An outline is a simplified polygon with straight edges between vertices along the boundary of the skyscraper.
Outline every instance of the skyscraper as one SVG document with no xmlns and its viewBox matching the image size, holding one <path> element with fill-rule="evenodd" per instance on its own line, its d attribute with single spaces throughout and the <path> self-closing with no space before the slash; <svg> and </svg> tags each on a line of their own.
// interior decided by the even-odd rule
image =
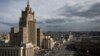
<svg viewBox="0 0 100 56">
<path fill-rule="evenodd" d="M 0 56 L 34 56 L 34 51 L 37 45 L 37 34 L 36 19 L 34 17 L 34 12 L 32 12 L 32 9 L 29 4 L 29 0 L 28 0 L 27 5 L 24 11 L 22 11 L 22 14 L 20 18 L 19 24 L 19 28 L 12 27 L 11 29 L 10 36 L 10 41 L 9 45 L 5 46 L 7 45 L 1 46 L 0 47 Z"/>
<path fill-rule="evenodd" d="M 15 34 L 14 35 L 13 31 L 11 31 L 12 35 L 11 33 L 11 42 L 9 43 L 16 45 L 24 44 L 27 43 L 31 42 L 32 44 L 37 45 L 37 31 L 36 24 L 36 20 L 34 16 L 34 12 L 32 12 L 32 9 L 29 4 L 29 0 L 27 3 L 26 9 L 25 7 L 25 11 L 22 11 L 22 14 L 20 18 L 19 25 L 19 32 Z M 13 41 L 16 37 L 17 39 L 16 40 L 18 41 Z M 18 36 L 15 36 L 16 35 Z"/>
<path fill-rule="evenodd" d="M 27 43 L 32 42 L 32 44 L 36 45 L 37 43 L 37 32 L 36 23 L 36 19 L 34 17 L 34 12 L 32 12 L 32 9 L 29 4 L 29 0 L 27 3 L 27 8 L 26 6 L 25 11 L 22 11 L 22 17 L 20 18 L 19 27 L 19 33 L 20 35 L 19 36 L 21 40 L 21 43 Z"/>
</svg>

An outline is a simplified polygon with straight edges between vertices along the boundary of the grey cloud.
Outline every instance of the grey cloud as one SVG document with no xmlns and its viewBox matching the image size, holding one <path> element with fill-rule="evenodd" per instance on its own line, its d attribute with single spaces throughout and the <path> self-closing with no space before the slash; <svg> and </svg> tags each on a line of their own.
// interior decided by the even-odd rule
<svg viewBox="0 0 100 56">
<path fill-rule="evenodd" d="M 74 23 L 67 23 L 69 24 L 57 25 L 48 25 L 48 24 L 44 27 L 48 30 L 53 31 L 98 31 L 100 29 L 99 24 L 91 23 L 79 23 L 81 24 L 77 23 L 72 24 Z"/>
<path fill-rule="evenodd" d="M 2 18 L 3 17 L 0 17 L 0 21 Z"/>
<path fill-rule="evenodd" d="M 77 23 L 79 24 L 75 23 L 71 23 L 69 22 L 83 21 L 87 21 L 84 19 L 87 19 L 86 17 L 88 17 L 90 18 L 89 19 L 93 19 L 96 15 L 97 16 L 100 15 L 99 12 L 100 14 L 100 6 L 99 8 L 100 4 L 98 3 L 99 4 L 94 4 L 94 0 L 91 1 L 93 6 L 89 8 L 89 6 L 92 6 L 90 5 L 84 5 L 89 9 L 84 11 L 79 12 L 80 9 L 82 9 L 82 7 L 80 7 L 81 3 L 79 2 L 82 1 L 82 0 L 79 1 L 75 0 L 76 1 L 74 2 L 74 0 L 70 1 L 68 1 L 69 3 L 64 2 L 65 1 L 67 0 L 62 0 L 64 1 L 60 0 L 61 1 L 63 1 L 61 2 L 60 2 L 57 0 L 48 0 L 52 2 L 52 4 L 50 3 L 46 0 L 43 1 L 39 0 L 38 1 L 36 0 L 33 1 L 29 3 L 31 3 L 31 7 L 33 7 L 33 9 L 36 13 L 36 16 L 42 16 L 45 17 L 41 19 L 41 17 L 39 18 L 42 20 L 37 21 L 37 24 L 40 28 L 41 26 L 44 30 L 48 30 L 61 31 L 70 31 L 68 30 L 74 31 L 89 30 L 98 30 L 100 28 L 99 25 L 100 25 L 99 23 L 100 20 L 98 19 L 92 21 L 92 22 L 96 22 L 93 24 L 87 24 L 87 22 L 85 23 Z M 23 10 L 26 4 L 26 1 L 24 0 L 24 2 L 19 0 L 17 1 L 18 0 L 13 0 L 9 2 L 9 3 L 5 0 L 5 2 L 4 3 L 0 2 L 4 5 L 2 7 L 2 4 L 0 9 L 3 9 L 0 11 L 4 13 L 1 13 L 1 16 L 4 15 L 3 18 L 4 16 L 6 20 L 4 21 L 6 21 L 10 20 L 7 18 L 14 19 L 13 22 L 14 22 L 19 18 L 16 18 L 20 16 L 20 11 L 23 7 Z M 2 24 L 2 28 L 3 26 L 2 30 L 3 29 L 7 27 L 3 27 L 4 24 L 4 26 L 8 26 L 11 27 L 9 26 L 14 26 L 18 25 L 18 23 L 14 23 L 10 22 L 12 23 L 6 22 L 1 22 L 0 20 L 0 24 Z M 57 14 L 61 14 L 56 16 L 66 16 L 66 18 L 50 18 L 54 16 L 51 15 L 55 15 L 55 11 L 54 13 L 55 10 L 57 11 Z M 70 4 L 74 4 L 72 3 L 76 3 L 74 6 L 68 6 Z M 80 17 L 78 19 L 74 19 L 70 18 L 72 17 L 75 16 L 74 18 Z M 45 19 L 43 19 L 47 16 L 51 17 L 48 19 L 47 17 L 45 21 Z M 15 14 L 15 16 L 8 16 L 12 14 Z M 63 4 L 64 5 L 67 4 L 67 5 L 62 8 Z M 78 6 L 77 7 L 77 3 L 79 3 L 78 5 L 80 5 Z M 59 10 L 56 10 L 57 9 L 60 8 L 60 9 Z M 85 17 L 85 18 L 82 19 L 82 17 Z M 84 1 L 88 1 L 86 0 L 84 0 Z M 93 18 L 91 18 L 89 17 L 93 17 Z M 98 21 L 98 24 L 95 24 L 97 23 Z M 6 1 L 7 3 L 5 3 Z M 43 4 L 44 2 L 44 6 Z M 5 20 L 1 20 L 3 21 Z M 7 9 L 8 8 L 10 9 Z M 5 13 L 6 12 L 8 13 Z M 19 14 L 16 14 L 17 13 Z M 66 23 L 67 22 L 69 23 Z M 98 26 L 95 26 L 96 25 Z M 0 28 L 1 29 L 1 26 Z"/>
<path fill-rule="evenodd" d="M 78 8 L 72 7 L 64 6 L 62 10 L 64 11 L 59 15 L 68 16 L 74 16 L 87 17 L 92 18 L 90 17 L 95 17 L 100 15 L 100 3 L 97 3 L 95 4 L 88 9 L 89 10 L 78 12 L 79 9 L 81 9 L 81 7 L 76 7 Z"/>
<path fill-rule="evenodd" d="M 0 16 L 0 21 L 4 19 L 4 18 Z"/>
<path fill-rule="evenodd" d="M 73 16 L 71 14 L 75 13 L 78 9 L 79 11 L 79 6 L 78 8 L 67 6 L 69 5 L 66 5 L 61 8 L 56 11 L 60 11 L 56 13 L 59 15 L 60 17 L 60 15 L 63 16 Z"/>
<path fill-rule="evenodd" d="M 99 16 L 100 14 L 100 3 L 96 3 L 98 4 L 93 5 L 89 10 L 81 12 L 75 13 L 75 15 L 86 17 L 92 17 Z"/>
<path fill-rule="evenodd" d="M 90 22 L 94 23 L 99 23 L 100 25 L 100 19 L 96 20 Z"/>
<path fill-rule="evenodd" d="M 64 26 L 59 24 L 58 25 L 54 25 L 56 24 L 52 25 L 46 24 L 46 27 L 55 28 L 55 27 L 58 28 L 59 27 L 60 28 Z"/>
<path fill-rule="evenodd" d="M 52 24 L 56 25 L 59 24 L 57 25 L 61 24 L 59 25 L 63 24 L 75 22 L 79 19 L 72 19 L 71 17 L 67 17 L 65 18 L 56 18 L 46 19 L 44 22 L 48 24 Z"/>
<path fill-rule="evenodd" d="M 66 22 L 66 19 L 57 19 L 53 18 L 55 19 L 49 19 L 45 20 L 45 23 L 52 24 L 57 24 L 61 23 L 61 24 Z"/>
<path fill-rule="evenodd" d="M 1 21 L 0 22 L 0 23 L 5 25 L 12 26 L 18 26 L 18 23 L 9 23 Z"/>
<path fill-rule="evenodd" d="M 96 27 L 90 28 L 95 31 L 96 28 L 96 31 L 100 31 L 100 26 Z"/>
<path fill-rule="evenodd" d="M 0 23 L 0 32 L 10 32 L 10 26 L 5 25 Z"/>
<path fill-rule="evenodd" d="M 43 24 L 43 22 L 41 21 L 37 21 L 37 24 Z"/>
</svg>

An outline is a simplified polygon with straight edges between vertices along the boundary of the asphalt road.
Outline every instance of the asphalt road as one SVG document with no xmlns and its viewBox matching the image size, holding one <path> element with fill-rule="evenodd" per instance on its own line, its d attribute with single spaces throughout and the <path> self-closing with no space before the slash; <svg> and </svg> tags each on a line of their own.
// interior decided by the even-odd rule
<svg viewBox="0 0 100 56">
<path fill-rule="evenodd" d="M 45 56 L 73 56 L 75 52 L 74 44 L 73 46 L 72 43 L 68 42 L 67 41 L 65 45 L 65 43 L 63 44 L 58 45 L 60 46 L 55 47 L 44 55 Z"/>
</svg>

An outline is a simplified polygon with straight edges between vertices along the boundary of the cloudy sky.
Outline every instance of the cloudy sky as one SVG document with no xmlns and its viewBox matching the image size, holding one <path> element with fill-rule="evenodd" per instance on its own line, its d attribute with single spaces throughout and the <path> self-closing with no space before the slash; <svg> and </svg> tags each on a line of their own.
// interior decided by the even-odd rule
<svg viewBox="0 0 100 56">
<path fill-rule="evenodd" d="M 36 19 L 37 19 L 37 23 L 38 27 L 42 28 L 45 31 L 100 31 L 100 0 L 30 0 L 30 4 L 32 8 L 35 13 Z M 27 0 L 0 0 L 0 32 L 9 31 L 10 29 L 10 27 L 17 27 L 18 25 L 20 15 L 21 17 L 21 12 L 26 6 Z"/>
</svg>

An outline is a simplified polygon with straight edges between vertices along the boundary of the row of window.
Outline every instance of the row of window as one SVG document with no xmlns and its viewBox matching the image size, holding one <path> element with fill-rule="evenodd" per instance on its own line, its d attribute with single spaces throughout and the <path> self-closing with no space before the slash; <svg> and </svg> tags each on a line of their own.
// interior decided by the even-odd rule
<svg viewBox="0 0 100 56">
<path fill-rule="evenodd" d="M 0 56 L 19 56 L 19 54 L 18 50 L 8 49 L 0 49 Z"/>
</svg>

